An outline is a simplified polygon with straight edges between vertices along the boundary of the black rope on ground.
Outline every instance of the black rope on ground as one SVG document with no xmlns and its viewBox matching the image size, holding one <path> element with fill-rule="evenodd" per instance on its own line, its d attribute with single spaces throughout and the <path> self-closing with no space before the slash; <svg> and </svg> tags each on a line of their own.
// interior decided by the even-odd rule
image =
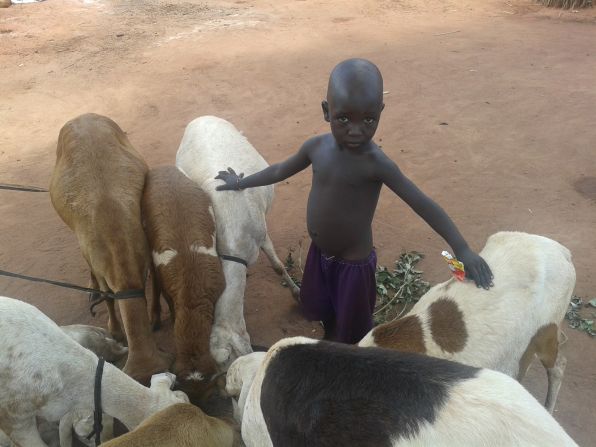
<svg viewBox="0 0 596 447">
<path fill-rule="evenodd" d="M 135 289 L 118 292 L 103 291 L 95 289 L 80 286 L 69 283 L 36 277 L 0 270 L 0 275 L 3 276 L 27 280 L 33 282 L 38 282 L 45 283 L 60 287 L 76 290 L 90 294 L 92 304 L 90 307 L 90 311 L 93 316 L 95 316 L 94 308 L 102 302 L 108 299 L 121 300 L 119 299 L 145 298 L 145 293 L 144 289 Z"/>
<path fill-rule="evenodd" d="M 0 189 L 11 190 L 15 191 L 36 192 L 50 192 L 46 189 L 33 186 L 25 186 L 21 185 L 9 184 L 0 183 Z"/>
</svg>

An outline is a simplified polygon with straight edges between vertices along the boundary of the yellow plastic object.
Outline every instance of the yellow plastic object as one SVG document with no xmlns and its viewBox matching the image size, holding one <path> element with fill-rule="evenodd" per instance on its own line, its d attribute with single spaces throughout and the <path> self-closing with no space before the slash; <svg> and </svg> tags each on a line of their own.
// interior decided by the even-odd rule
<svg viewBox="0 0 596 447">
<path fill-rule="evenodd" d="M 456 259 L 447 251 L 443 251 L 442 254 L 443 257 L 446 261 L 454 277 L 460 281 L 463 281 L 465 278 L 465 269 L 464 264 Z"/>
</svg>

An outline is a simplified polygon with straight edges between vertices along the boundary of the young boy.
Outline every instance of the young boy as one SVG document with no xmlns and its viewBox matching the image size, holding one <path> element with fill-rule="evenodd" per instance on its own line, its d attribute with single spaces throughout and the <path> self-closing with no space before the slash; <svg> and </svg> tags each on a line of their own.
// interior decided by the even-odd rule
<svg viewBox="0 0 596 447">
<path fill-rule="evenodd" d="M 458 260 L 464 263 L 468 277 L 487 290 L 492 284 L 492 274 L 486 262 L 471 249 L 444 210 L 415 186 L 372 140 L 383 109 L 383 80 L 380 72 L 374 64 L 362 59 L 349 59 L 336 66 L 330 76 L 326 100 L 322 102 L 324 119 L 330 123 L 331 133 L 313 137 L 305 142 L 298 152 L 286 160 L 247 177 L 235 173 L 232 168 L 220 172 L 216 178 L 226 181 L 216 190 L 236 190 L 272 184 L 283 180 L 312 165 L 313 174 L 312 186 L 307 205 L 307 228 L 312 241 L 305 264 L 301 290 L 301 305 L 307 318 L 322 321 L 325 329 L 325 338 L 346 343 L 357 343 L 372 327 L 372 318 L 376 297 L 376 255 L 374 251 L 371 225 L 382 185 L 386 185 L 403 200 L 433 228 L 452 248 Z"/>
</svg>

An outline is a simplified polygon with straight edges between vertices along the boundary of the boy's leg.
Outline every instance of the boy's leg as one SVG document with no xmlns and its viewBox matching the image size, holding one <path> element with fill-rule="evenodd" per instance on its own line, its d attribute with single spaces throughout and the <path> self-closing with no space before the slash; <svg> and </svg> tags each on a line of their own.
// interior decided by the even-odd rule
<svg viewBox="0 0 596 447">
<path fill-rule="evenodd" d="M 333 319 L 333 307 L 326 283 L 324 267 L 321 262 L 321 254 L 319 249 L 312 242 L 305 263 L 300 293 L 301 308 L 303 313 L 308 320 L 321 321 L 325 323 L 330 319 Z"/>
<path fill-rule="evenodd" d="M 376 255 L 374 250 L 365 261 L 354 263 L 338 260 L 335 264 L 335 274 L 332 296 L 336 317 L 335 340 L 340 342 L 354 344 L 359 342 L 373 327 L 373 315 L 376 299 Z"/>
<path fill-rule="evenodd" d="M 335 341 L 337 340 L 336 325 L 336 321 L 335 317 L 331 317 L 322 322 L 323 324 L 324 331 L 324 335 L 323 340 Z"/>
</svg>

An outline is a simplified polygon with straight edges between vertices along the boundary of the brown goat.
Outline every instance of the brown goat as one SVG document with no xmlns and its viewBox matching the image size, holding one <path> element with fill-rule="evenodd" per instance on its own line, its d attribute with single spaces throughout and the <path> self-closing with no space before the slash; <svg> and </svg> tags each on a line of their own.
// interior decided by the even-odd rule
<svg viewBox="0 0 596 447">
<path fill-rule="evenodd" d="M 91 286 L 104 291 L 121 292 L 131 290 L 144 289 L 146 277 L 150 264 L 150 253 L 141 222 L 141 198 L 148 168 L 141 156 L 133 147 L 120 127 L 109 118 L 94 114 L 84 114 L 66 123 L 60 131 L 57 148 L 57 158 L 50 185 L 50 192 L 52 203 L 58 214 L 76 235 L 83 255 L 91 270 Z M 129 355 L 123 371 L 141 382 L 147 382 L 152 374 L 167 370 L 171 362 L 170 358 L 158 349 L 149 324 L 145 298 L 133 298 L 120 301 L 119 306 L 129 347 Z M 122 330 L 117 318 L 113 302 L 108 301 L 109 320 L 108 327 L 113 336 L 118 339 L 123 340 Z"/>
<path fill-rule="evenodd" d="M 206 415 L 197 407 L 191 404 L 183 403 L 170 406 L 147 419 L 135 430 L 102 444 L 103 447 L 236 447 L 241 445 L 239 431 L 226 421 Z"/>
<path fill-rule="evenodd" d="M 152 250 L 155 273 L 152 319 L 155 327 L 159 322 L 160 314 L 159 298 L 161 289 L 173 312 L 176 359 L 174 367 L 182 390 L 188 393 L 192 401 L 205 391 L 212 377 L 217 371 L 217 366 L 210 353 L 209 344 L 213 321 L 215 304 L 226 286 L 220 259 L 216 253 L 215 224 L 209 196 L 175 167 L 166 166 L 152 170 L 148 173 L 142 203 L 143 221 L 150 246 Z"/>
</svg>

